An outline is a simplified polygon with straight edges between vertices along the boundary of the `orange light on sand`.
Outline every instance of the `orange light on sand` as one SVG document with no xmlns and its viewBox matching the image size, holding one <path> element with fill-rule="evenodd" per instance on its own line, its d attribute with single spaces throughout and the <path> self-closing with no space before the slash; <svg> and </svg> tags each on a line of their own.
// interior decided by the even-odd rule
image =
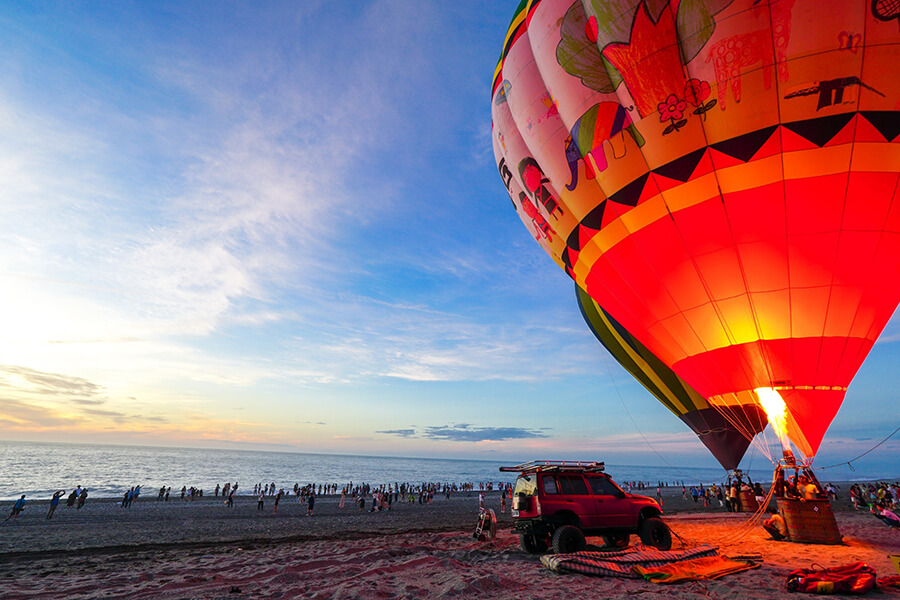
<svg viewBox="0 0 900 600">
<path fill-rule="evenodd" d="M 760 404 L 765 412 L 772 427 L 778 436 L 781 442 L 783 450 L 790 450 L 790 442 L 787 435 L 787 428 L 786 424 L 787 414 L 787 408 L 785 403 L 778 391 L 773 388 L 767 387 L 762 387 L 754 390 L 759 400 Z"/>
</svg>

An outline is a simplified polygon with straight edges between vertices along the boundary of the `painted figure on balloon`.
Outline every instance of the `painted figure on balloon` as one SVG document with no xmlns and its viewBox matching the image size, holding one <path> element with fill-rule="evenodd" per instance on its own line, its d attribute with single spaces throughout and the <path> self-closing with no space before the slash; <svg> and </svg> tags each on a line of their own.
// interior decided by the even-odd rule
<svg viewBox="0 0 900 600">
<path fill-rule="evenodd" d="M 520 192 L 519 199 L 525 214 L 530 217 L 537 232 L 535 239 L 540 241 L 542 235 L 549 242 L 553 241 L 552 235 L 556 235 L 556 232 L 524 192 Z"/>
<path fill-rule="evenodd" d="M 531 157 L 526 157 L 520 161 L 518 168 L 521 179 L 524 186 L 535 202 L 543 206 L 546 210 L 548 215 L 558 219 L 554 213 L 559 212 L 560 216 L 564 213 L 557 199 L 548 188 L 549 181 L 535 159 Z"/>
</svg>

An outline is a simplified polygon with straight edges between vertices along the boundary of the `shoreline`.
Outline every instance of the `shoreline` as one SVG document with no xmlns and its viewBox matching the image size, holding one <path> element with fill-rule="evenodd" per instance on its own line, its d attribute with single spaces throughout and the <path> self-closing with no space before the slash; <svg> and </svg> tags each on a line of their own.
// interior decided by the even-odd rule
<svg viewBox="0 0 900 600">
<path fill-rule="evenodd" d="M 390 511 L 371 512 L 368 498 L 365 511 L 360 511 L 348 495 L 344 509 L 339 509 L 339 495 L 325 495 L 317 498 L 313 517 L 306 517 L 306 505 L 289 496 L 282 499 L 275 514 L 273 497 L 266 497 L 262 511 L 257 510 L 256 496 L 236 495 L 234 508 L 226 508 L 223 497 L 199 497 L 192 501 L 175 498 L 168 502 L 143 497 L 128 508 L 122 508 L 119 500 L 109 498 L 89 499 L 82 509 L 66 508 L 62 501 L 51 520 L 46 519 L 49 500 L 28 501 L 25 511 L 16 519 L 0 523 L 0 559 L 21 560 L 29 557 L 161 549 L 174 546 L 198 548 L 223 544 L 244 544 L 356 539 L 367 536 L 421 532 L 433 533 L 474 530 L 478 512 L 478 491 L 453 493 L 449 499 L 437 494 L 431 504 L 396 502 Z M 689 493 L 684 500 L 680 488 L 662 488 L 664 519 L 683 518 L 689 520 L 719 519 L 727 522 L 747 513 L 727 513 L 714 499 L 704 508 L 702 500 L 694 502 Z M 485 491 L 485 506 L 496 511 L 499 530 L 513 528 L 510 512 L 500 513 L 500 491 Z M 835 513 L 854 512 L 848 495 L 849 485 L 840 481 L 840 496 L 831 504 Z M 5 519 L 12 503 L 2 503 L 0 517 Z M 656 491 L 647 489 L 643 495 L 654 497 Z"/>
</svg>

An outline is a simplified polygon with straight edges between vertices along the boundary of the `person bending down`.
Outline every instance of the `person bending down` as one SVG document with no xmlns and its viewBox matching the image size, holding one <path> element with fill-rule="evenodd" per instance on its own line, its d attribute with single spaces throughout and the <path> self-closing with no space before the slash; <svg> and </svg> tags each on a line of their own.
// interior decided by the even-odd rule
<svg viewBox="0 0 900 600">
<path fill-rule="evenodd" d="M 871 512 L 878 518 L 893 529 L 900 529 L 900 517 L 892 511 L 887 509 L 884 503 L 877 502 L 872 504 Z"/>
<path fill-rule="evenodd" d="M 763 521 L 762 526 L 771 536 L 773 540 L 780 541 L 787 538 L 787 529 L 785 521 L 782 515 L 780 515 L 777 508 L 773 507 L 769 507 L 766 511 L 770 513 L 771 517 Z"/>
<path fill-rule="evenodd" d="M 6 519 L 6 521 L 11 520 L 9 519 L 17 518 L 20 513 L 25 510 L 26 500 L 25 501 L 26 495 L 23 494 L 20 499 L 17 500 L 13 506 L 10 514 Z"/>
</svg>

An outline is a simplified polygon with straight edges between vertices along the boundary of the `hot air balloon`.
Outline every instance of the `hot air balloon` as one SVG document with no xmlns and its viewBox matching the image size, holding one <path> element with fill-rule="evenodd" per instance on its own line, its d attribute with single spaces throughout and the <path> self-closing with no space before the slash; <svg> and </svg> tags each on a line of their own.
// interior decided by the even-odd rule
<svg viewBox="0 0 900 600">
<path fill-rule="evenodd" d="M 514 14 L 494 76 L 492 103 L 492 137 L 498 169 L 517 213 L 544 249 L 615 321 L 727 419 L 736 416 L 735 406 L 782 404 L 785 434 L 811 462 L 856 373 L 900 301 L 900 80 L 894 71 L 900 62 L 900 14 L 892 3 L 848 0 L 524 0 Z"/>
<path fill-rule="evenodd" d="M 584 291 L 575 285 L 577 302 L 583 317 L 596 338 L 615 359 L 622 366 L 667 408 L 678 417 L 692 430 L 725 470 L 731 471 L 736 469 L 755 435 L 763 431 L 768 423 L 763 411 L 754 403 L 733 408 L 728 418 L 708 404 L 706 400 L 674 373 L 617 322 Z"/>
</svg>

